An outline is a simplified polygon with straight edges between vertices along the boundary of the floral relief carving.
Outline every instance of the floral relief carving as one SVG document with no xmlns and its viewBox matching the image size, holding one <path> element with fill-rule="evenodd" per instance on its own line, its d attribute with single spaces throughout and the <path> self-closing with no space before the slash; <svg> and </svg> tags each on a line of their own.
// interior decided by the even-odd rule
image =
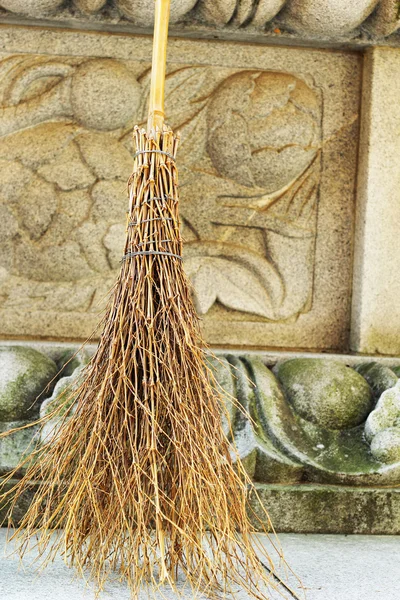
<svg viewBox="0 0 400 600">
<path fill-rule="evenodd" d="M 180 160 L 182 215 L 186 267 L 194 285 L 199 314 L 228 311 L 237 318 L 244 315 L 276 321 L 291 319 L 311 309 L 319 175 L 321 101 L 318 93 L 296 76 L 282 72 L 244 71 L 212 67 L 179 67 L 168 72 L 166 101 L 170 124 L 183 133 Z M 0 208 L 5 234 L 2 238 L 2 308 L 16 308 L 22 301 L 28 310 L 97 311 L 116 275 L 123 243 L 126 182 L 132 167 L 132 127 L 135 122 L 145 122 L 149 70 L 148 65 L 111 59 L 86 59 L 15 55 L 1 60 L 0 175 L 3 187 Z"/>
</svg>

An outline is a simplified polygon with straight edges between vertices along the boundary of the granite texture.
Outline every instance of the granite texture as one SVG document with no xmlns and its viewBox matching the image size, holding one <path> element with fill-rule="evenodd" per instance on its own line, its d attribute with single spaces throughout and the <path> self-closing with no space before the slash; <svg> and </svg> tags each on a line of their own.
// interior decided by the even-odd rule
<svg viewBox="0 0 400 600">
<path fill-rule="evenodd" d="M 399 39 L 396 34 L 400 23 L 397 0 L 300 0 L 171 0 L 171 23 L 174 34 L 186 35 L 232 37 L 239 39 L 256 38 L 264 42 L 285 43 L 345 43 L 356 46 L 373 44 L 378 42 L 398 45 Z M 154 9 L 151 2 L 138 0 L 1 0 L 0 5 L 0 18 L 6 22 L 18 19 L 33 24 L 38 21 L 52 25 L 63 23 L 77 27 L 89 27 L 101 30 L 123 29 L 127 31 L 139 28 L 146 30 L 152 26 Z"/>
<path fill-rule="evenodd" d="M 394 386 L 383 392 L 377 403 L 375 408 L 369 415 L 365 424 L 365 435 L 371 446 L 371 452 L 375 458 L 385 463 L 400 461 L 400 388 L 399 379 Z"/>
<path fill-rule="evenodd" d="M 372 362 L 366 362 L 356 366 L 356 371 L 362 375 L 371 387 L 375 398 L 377 400 L 385 390 L 395 386 L 398 380 L 398 374 L 395 370 L 399 367 L 393 366 L 393 370 L 387 366 L 374 361 Z"/>
<path fill-rule="evenodd" d="M 325 485 L 271 485 L 259 484 L 256 489 L 263 504 L 267 509 L 278 532 L 315 533 L 369 534 L 378 535 L 383 534 L 396 535 L 400 534 L 400 490 L 396 488 L 359 488 Z M 257 511 L 256 502 L 253 506 L 258 517 L 262 518 L 262 511 Z M 387 597 L 382 594 L 382 600 Z"/>
<path fill-rule="evenodd" d="M 396 355 L 400 353 L 400 281 L 398 275 L 400 264 L 398 225 L 400 221 L 400 204 L 399 200 L 400 174 L 398 167 L 400 119 L 398 97 L 400 93 L 400 54 L 392 49 L 375 48 L 367 52 L 364 65 L 363 110 L 360 144 L 360 162 L 358 182 L 354 274 L 352 336 L 351 344 L 353 349 L 360 352 Z"/>
<path fill-rule="evenodd" d="M 181 130 L 182 142 L 179 157 L 185 265 L 194 285 L 195 300 L 208 342 L 229 346 L 346 349 L 350 312 L 351 272 L 361 59 L 353 53 L 264 47 L 253 45 L 171 39 L 169 44 L 166 107 L 169 124 Z M 150 38 L 2 26 L 0 30 L 2 81 L 0 103 L 1 261 L 0 336 L 83 339 L 92 333 L 108 292 L 115 279 L 123 245 L 126 204 L 126 183 L 132 164 L 132 124 L 146 122 L 151 46 Z"/>
</svg>

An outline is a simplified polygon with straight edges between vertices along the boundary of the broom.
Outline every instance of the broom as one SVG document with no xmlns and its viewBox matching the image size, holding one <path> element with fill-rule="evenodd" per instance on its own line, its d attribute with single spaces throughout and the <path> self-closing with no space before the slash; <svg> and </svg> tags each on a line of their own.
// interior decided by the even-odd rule
<svg viewBox="0 0 400 600">
<path fill-rule="evenodd" d="M 21 555 L 34 543 L 45 563 L 61 552 L 69 563 L 94 580 L 99 591 L 114 571 L 127 580 L 134 599 L 143 584 L 150 584 L 150 589 L 160 590 L 161 584 L 168 584 L 179 594 L 178 574 L 185 576 L 195 597 L 198 591 L 213 598 L 239 586 L 257 599 L 264 600 L 276 577 L 269 555 L 257 543 L 247 514 L 250 480 L 234 449 L 229 444 L 221 426 L 222 397 L 210 368 L 206 365 L 204 346 L 188 280 L 182 266 L 182 242 L 179 231 L 176 155 L 179 139 L 164 123 L 164 90 L 169 0 L 156 0 L 155 26 L 148 130 L 134 128 L 136 148 L 133 172 L 128 183 L 129 205 L 126 240 L 120 273 L 107 308 L 100 343 L 77 388 L 37 423 L 43 426 L 58 418 L 57 432 L 35 448 L 3 482 L 3 500 L 9 501 L 9 524 L 16 504 L 35 482 L 39 482 L 32 503 L 13 534 Z M 25 473 L 10 490 L 5 488 L 23 466 Z"/>
</svg>

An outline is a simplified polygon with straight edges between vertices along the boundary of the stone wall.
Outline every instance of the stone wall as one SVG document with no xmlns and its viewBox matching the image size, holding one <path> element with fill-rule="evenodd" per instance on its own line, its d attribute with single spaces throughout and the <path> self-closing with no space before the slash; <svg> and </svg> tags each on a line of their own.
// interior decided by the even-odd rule
<svg viewBox="0 0 400 600">
<path fill-rule="evenodd" d="M 295 0 L 232 1 L 187 0 L 172 3 L 172 34 L 169 45 L 166 108 L 169 122 L 182 133 L 180 160 L 182 232 L 186 241 L 184 257 L 207 341 L 214 346 L 360 352 L 393 355 L 400 352 L 400 313 L 396 272 L 400 254 L 396 245 L 397 195 L 397 102 L 399 13 L 397 0 L 358 0 L 354 2 Z M 84 340 L 93 332 L 119 264 L 124 233 L 126 182 L 132 167 L 132 125 L 145 122 L 151 50 L 151 5 L 140 0 L 43 0 L 39 1 L 1 0 L 0 5 L 0 282 L 0 338 Z"/>
<path fill-rule="evenodd" d="M 220 384 L 254 417 L 252 422 L 236 409 L 231 414 L 237 447 L 280 531 L 391 533 L 400 532 L 400 501 L 399 364 L 400 346 L 399 147 L 400 17 L 398 0 L 189 0 L 173 2 L 166 86 L 167 121 L 182 133 L 179 163 L 184 260 L 207 341 L 224 352 L 217 367 Z M 0 432 L 31 421 L 72 381 L 88 357 L 82 354 L 54 377 L 74 349 L 60 342 L 85 340 L 94 331 L 119 266 L 125 233 L 126 189 L 133 162 L 132 127 L 145 124 L 150 75 L 152 3 L 139 0 L 0 0 L 0 340 L 15 340 L 0 348 Z M 16 464 L 36 431 L 34 427 L 0 440 L 0 475 Z M 47 381 L 51 386 L 33 403 Z"/>
</svg>

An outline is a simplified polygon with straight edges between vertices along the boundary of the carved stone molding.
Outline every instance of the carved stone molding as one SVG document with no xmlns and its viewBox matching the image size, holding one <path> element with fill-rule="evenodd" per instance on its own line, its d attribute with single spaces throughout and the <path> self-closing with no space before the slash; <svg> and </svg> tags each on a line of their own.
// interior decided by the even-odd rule
<svg viewBox="0 0 400 600">
<path fill-rule="evenodd" d="M 271 37 L 285 40 L 288 36 L 294 39 L 359 42 L 370 44 L 391 36 L 390 43 L 398 44 L 397 36 L 393 36 L 400 26 L 399 0 L 355 0 L 351 2 L 347 0 L 171 0 L 171 21 L 176 31 L 186 32 L 192 30 L 209 32 L 218 31 L 222 34 L 236 32 L 239 37 L 250 32 L 261 34 L 267 39 Z M 2 20 L 18 16 L 30 19 L 60 20 L 68 21 L 68 25 L 85 22 L 100 27 L 105 27 L 131 23 L 139 27 L 149 28 L 152 24 L 153 12 L 153 3 L 143 0 L 0 0 L 0 6 L 3 10 Z"/>
<path fill-rule="evenodd" d="M 351 369 L 345 363 L 326 358 L 295 358 L 279 361 L 271 371 L 258 356 L 221 355 L 208 361 L 224 394 L 230 422 L 225 415 L 223 423 L 227 437 L 231 435 L 250 476 L 259 483 L 295 484 L 301 482 L 354 486 L 398 485 L 400 477 L 400 367 L 389 368 L 376 362 L 365 362 Z M 92 351 L 89 346 L 76 353 L 72 347 L 43 344 L 43 351 L 24 345 L 0 345 L 0 432 L 44 416 L 73 392 L 81 378 Z M 32 429 L 15 432 L 11 437 L 0 440 L 0 477 L 9 469 L 17 465 L 26 447 L 38 429 L 35 425 Z M 56 435 L 59 421 L 51 419 L 40 432 L 40 437 L 47 440 Z M 50 381 L 52 386 L 35 402 L 37 396 Z"/>
</svg>

